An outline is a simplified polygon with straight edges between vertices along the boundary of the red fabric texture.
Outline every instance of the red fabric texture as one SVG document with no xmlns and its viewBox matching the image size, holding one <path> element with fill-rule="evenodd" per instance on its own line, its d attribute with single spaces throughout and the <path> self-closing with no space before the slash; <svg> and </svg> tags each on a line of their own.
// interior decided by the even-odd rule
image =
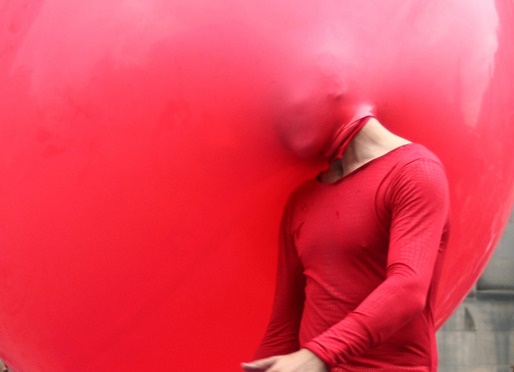
<svg viewBox="0 0 514 372">
<path fill-rule="evenodd" d="M 373 117 L 374 113 L 374 109 L 372 105 L 362 104 L 355 108 L 355 112 L 353 113 L 353 117 L 346 120 L 342 120 L 343 124 L 335 131 L 334 136 L 330 144 L 324 153 L 324 156 L 331 162 L 342 157 L 344 152 L 353 138 L 357 135 L 367 122 L 367 121 Z"/>
<path fill-rule="evenodd" d="M 329 161 L 334 161 L 343 157 L 344 152 L 350 143 L 360 131 L 372 116 L 368 116 L 357 120 L 351 123 L 347 127 L 345 133 L 341 137 L 341 142 L 336 152 L 332 154 L 328 157 Z"/>
<path fill-rule="evenodd" d="M 433 319 L 434 303 L 449 230 L 449 201 L 446 177 L 441 162 L 429 151 L 419 144 L 407 144 L 375 159 L 334 183 L 326 184 L 313 180 L 306 182 L 293 193 L 285 210 L 281 228 L 281 240 L 275 297 L 271 320 L 256 356 L 259 358 L 290 353 L 302 348 L 311 350 L 326 363 L 330 371 L 437 371 L 437 352 Z"/>
</svg>

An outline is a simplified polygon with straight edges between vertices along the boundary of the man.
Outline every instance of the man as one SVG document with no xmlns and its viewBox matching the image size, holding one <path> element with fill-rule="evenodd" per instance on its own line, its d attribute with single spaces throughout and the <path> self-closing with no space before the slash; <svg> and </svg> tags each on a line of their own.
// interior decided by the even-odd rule
<svg viewBox="0 0 514 372">
<path fill-rule="evenodd" d="M 254 361 L 242 364 L 243 370 L 275 372 L 373 371 L 437 371 L 437 353 L 433 320 L 434 302 L 449 230 L 449 203 L 447 182 L 442 165 L 434 155 L 421 145 L 414 144 L 390 132 L 373 116 L 371 106 L 356 103 L 341 91 L 327 91 L 323 79 L 314 79 L 292 94 L 281 119 L 280 134 L 290 148 L 305 157 L 322 153 L 329 161 L 329 168 L 314 180 L 306 182 L 292 195 L 286 207 L 281 228 L 281 239 L 275 298 L 271 319 Z"/>
</svg>

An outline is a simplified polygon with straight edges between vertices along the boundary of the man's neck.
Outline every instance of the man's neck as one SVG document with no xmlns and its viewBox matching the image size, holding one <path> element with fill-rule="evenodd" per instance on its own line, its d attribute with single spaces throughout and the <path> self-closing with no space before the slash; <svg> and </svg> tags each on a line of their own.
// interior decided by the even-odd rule
<svg viewBox="0 0 514 372">
<path fill-rule="evenodd" d="M 342 158 L 331 163 L 328 170 L 322 176 L 322 182 L 330 183 L 334 182 L 359 168 L 368 162 L 389 152 L 401 146 L 411 142 L 390 132 L 375 119 L 371 118 L 351 142 L 345 151 Z"/>
</svg>

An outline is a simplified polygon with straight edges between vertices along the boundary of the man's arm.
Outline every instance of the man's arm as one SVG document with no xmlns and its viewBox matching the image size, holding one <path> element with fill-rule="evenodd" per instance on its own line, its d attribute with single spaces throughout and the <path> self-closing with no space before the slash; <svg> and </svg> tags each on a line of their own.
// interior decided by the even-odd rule
<svg viewBox="0 0 514 372">
<path fill-rule="evenodd" d="M 326 372 L 327 369 L 324 363 L 315 355 L 310 351 L 306 349 L 303 349 L 286 355 L 276 356 L 254 361 L 250 363 L 242 363 L 241 367 L 247 372 L 256 371 L 287 372 Z"/>
<path fill-rule="evenodd" d="M 293 214 L 292 200 L 291 199 L 285 209 L 280 228 L 280 241 L 276 283 L 274 301 L 271 318 L 266 330 L 265 335 L 259 346 L 255 356 L 257 358 L 262 358 L 295 352 L 299 350 L 299 342 L 298 337 L 300 324 L 303 311 L 305 292 L 305 279 L 303 273 L 303 267 L 297 254 L 291 229 L 291 225 Z"/>
</svg>

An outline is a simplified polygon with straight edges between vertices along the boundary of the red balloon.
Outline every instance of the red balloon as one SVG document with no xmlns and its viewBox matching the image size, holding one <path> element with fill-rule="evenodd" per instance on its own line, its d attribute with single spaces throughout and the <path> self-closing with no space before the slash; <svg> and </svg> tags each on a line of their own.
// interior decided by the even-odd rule
<svg viewBox="0 0 514 372">
<path fill-rule="evenodd" d="M 304 179 L 312 176 L 323 166 L 319 160 L 297 160 L 283 149 L 273 123 L 282 114 L 279 97 L 297 93 L 315 70 L 340 79 L 359 101 L 374 103 L 379 119 L 397 133 L 432 149 L 445 164 L 450 181 L 452 202 L 452 231 L 435 320 L 440 326 L 467 293 L 487 263 L 502 232 L 514 202 L 514 120 L 511 113 L 514 106 L 514 9 L 511 2 L 452 0 L 404 2 L 346 1 L 258 2 L 213 1 L 27 0 L 0 3 L 0 264 L 2 274 L 0 312 L 0 356 L 16 371 L 155 370 L 238 371 L 240 361 L 250 358 L 265 327 L 272 298 L 279 219 L 288 194 Z"/>
</svg>

